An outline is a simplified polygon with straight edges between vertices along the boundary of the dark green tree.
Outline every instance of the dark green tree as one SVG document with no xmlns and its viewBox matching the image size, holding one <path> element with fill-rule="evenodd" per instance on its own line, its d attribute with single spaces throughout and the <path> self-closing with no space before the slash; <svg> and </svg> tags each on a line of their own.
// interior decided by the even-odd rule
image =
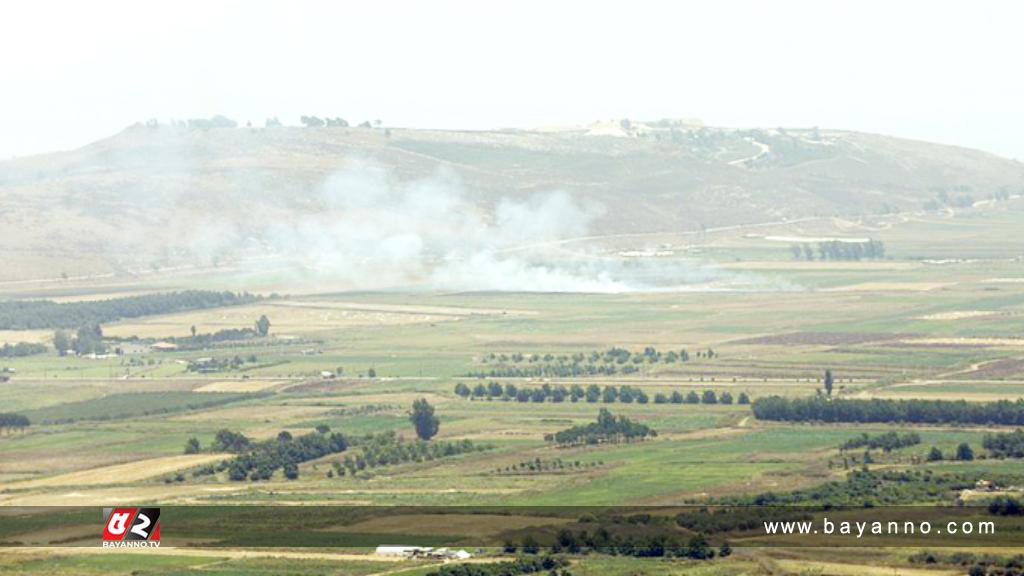
<svg viewBox="0 0 1024 576">
<path fill-rule="evenodd" d="M 289 463 L 284 465 L 284 473 L 286 478 L 290 480 L 294 480 L 298 478 L 299 474 L 298 468 L 296 464 L 292 463 Z"/>
<path fill-rule="evenodd" d="M 413 403 L 410 419 L 414 426 L 418 437 L 424 440 L 429 440 L 437 434 L 439 427 L 439 421 L 435 415 L 434 407 L 427 402 L 425 398 L 420 398 Z"/>
<path fill-rule="evenodd" d="M 956 460 L 967 461 L 972 461 L 974 458 L 973 450 L 971 448 L 967 443 L 962 443 L 957 446 L 956 452 Z"/>
<path fill-rule="evenodd" d="M 723 542 L 719 549 L 719 554 L 718 552 L 719 557 L 723 558 L 727 557 L 731 555 L 732 551 L 731 547 L 727 541 Z"/>
<path fill-rule="evenodd" d="M 271 326 L 271 323 L 266 315 L 261 315 L 259 319 L 256 321 L 255 325 L 257 332 L 261 336 L 266 336 L 269 334 L 269 330 Z"/>
<path fill-rule="evenodd" d="M 53 345 L 60 356 L 65 356 L 71 348 L 71 340 L 67 333 L 63 330 L 57 330 L 54 334 Z"/>
</svg>

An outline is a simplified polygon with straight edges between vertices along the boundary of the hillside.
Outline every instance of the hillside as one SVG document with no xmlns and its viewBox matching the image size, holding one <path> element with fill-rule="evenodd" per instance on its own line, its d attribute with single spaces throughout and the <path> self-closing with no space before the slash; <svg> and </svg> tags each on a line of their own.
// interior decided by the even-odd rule
<svg viewBox="0 0 1024 576">
<path fill-rule="evenodd" d="M 483 132 L 365 128 L 231 128 L 197 129 L 135 126 L 81 149 L 0 162 L 0 256 L 8 264 L 0 275 L 2 281 L 138 271 L 184 265 L 215 265 L 236 259 L 290 256 L 311 249 L 318 253 L 308 267 L 339 265 L 332 260 L 370 251 L 412 250 L 418 258 L 446 258 L 451 246 L 434 242 L 430 234 L 506 249 L 531 242 L 578 235 L 695 231 L 702 228 L 826 215 L 849 217 L 984 200 L 998 194 L 1019 193 L 1024 181 L 1024 165 L 978 151 L 867 134 L 828 130 L 725 130 L 669 121 L 543 131 L 510 130 Z M 539 195 L 562 190 L 561 213 Z M 521 218 L 504 227 L 500 220 L 510 213 Z M 531 224 L 544 216 L 554 220 L 536 229 Z"/>
</svg>

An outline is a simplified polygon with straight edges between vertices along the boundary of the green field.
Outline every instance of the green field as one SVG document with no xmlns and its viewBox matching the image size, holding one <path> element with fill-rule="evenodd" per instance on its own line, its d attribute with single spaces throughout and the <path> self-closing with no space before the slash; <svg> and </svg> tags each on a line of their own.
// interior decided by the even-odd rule
<svg viewBox="0 0 1024 576">
<path fill-rule="evenodd" d="M 123 356 L 92 358 L 47 354 L 3 360 L 10 380 L 0 384 L 0 411 L 24 413 L 33 421 L 27 429 L 0 434 L 0 505 L 61 505 L 177 504 L 598 506 L 698 503 L 804 489 L 844 480 L 853 470 L 917 471 L 977 478 L 1024 478 L 1024 462 L 987 459 L 981 440 L 994 426 L 916 426 L 761 422 L 743 404 L 655 403 L 655 397 L 674 393 L 807 396 L 820 393 L 825 369 L 833 371 L 837 397 L 991 400 L 1024 398 L 1024 272 L 1005 250 L 994 255 L 1011 222 L 1000 212 L 987 231 L 977 221 L 922 220 L 882 231 L 893 258 L 868 262 L 793 262 L 786 247 L 735 234 L 710 234 L 705 257 L 719 259 L 721 268 L 764 287 L 756 290 L 587 294 L 491 293 L 342 293 L 284 297 L 253 311 L 270 312 L 271 335 L 194 351 L 155 351 L 147 345 L 189 330 L 220 328 L 247 308 L 205 310 L 115 322 L 104 330 L 121 337 L 140 336 L 142 344 Z M 437 441 L 473 440 L 483 450 L 427 461 L 400 461 L 339 476 L 345 456 L 362 454 L 359 447 L 297 465 L 298 479 L 288 480 L 279 468 L 268 481 L 230 481 L 225 471 L 193 475 L 200 467 L 218 462 L 210 447 L 219 429 L 238 431 L 259 442 L 286 430 L 298 437 L 323 424 L 357 442 L 366 435 L 393 432 L 410 441 L 415 435 L 407 413 L 417 398 L 429 400 L 441 422 Z M 277 574 L 425 574 L 429 569 L 413 564 L 381 565 L 380 559 L 331 557 L 327 551 L 288 560 L 268 556 L 244 557 L 205 549 L 196 557 L 185 551 L 147 557 L 146 566 L 136 565 L 137 554 L 119 558 L 71 551 L 0 554 L 0 574 Z M 781 573 L 801 566 L 822 574 L 882 573 L 882 566 L 922 570 L 905 560 L 915 551 L 899 552 L 875 564 L 851 556 L 750 549 L 712 562 L 625 559 L 598 555 L 574 560 L 573 575 Z M 459 382 L 472 388 L 493 382 L 525 389 L 628 386 L 647 395 L 649 403 L 464 397 L 454 391 Z M 600 407 L 652 427 L 658 436 L 639 442 L 557 447 L 544 436 L 594 420 Z M 888 453 L 838 450 L 854 436 L 914 428 L 922 442 Z M 582 365 L 615 366 L 615 373 L 475 376 L 469 374 L 557 367 L 577 357 Z M 257 360 L 210 372 L 188 369 L 199 358 L 230 359 L 236 356 Z M 963 442 L 979 456 L 973 462 L 925 461 L 932 446 L 950 457 Z M 385 533 L 353 528 L 346 534 L 368 549 L 387 540 Z M 613 346 L 631 351 L 630 359 L 618 364 L 601 356 Z M 953 227 L 936 245 L 920 242 L 920 233 Z M 182 457 L 186 441 L 194 436 L 201 445 L 200 455 Z M 425 527 L 409 526 L 391 536 L 423 537 Z M 988 239 L 957 252 L 958 241 L 980 235 Z M 936 265 L 923 260 L 940 253 L 962 259 Z M 464 536 L 467 528 L 454 525 L 450 536 Z M 940 494 L 934 497 L 952 503 L 958 495 Z M 237 537 L 237 546 L 261 544 Z"/>
</svg>

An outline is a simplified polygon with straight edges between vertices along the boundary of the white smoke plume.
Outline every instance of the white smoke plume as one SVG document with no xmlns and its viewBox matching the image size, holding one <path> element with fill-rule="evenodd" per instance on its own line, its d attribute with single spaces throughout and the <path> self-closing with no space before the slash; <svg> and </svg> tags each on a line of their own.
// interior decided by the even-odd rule
<svg viewBox="0 0 1024 576">
<path fill-rule="evenodd" d="M 474 196 L 454 171 L 441 169 L 425 179 L 402 180 L 370 161 L 350 161 L 346 168 L 327 177 L 320 184 L 296 194 L 275 193 L 268 184 L 241 173 L 252 196 L 229 199 L 191 195 L 167 200 L 166 204 L 176 204 L 178 212 L 161 219 L 176 224 L 165 232 L 174 238 L 173 245 L 188 247 L 182 257 L 193 262 L 234 263 L 234 269 L 260 277 L 270 276 L 287 290 L 321 291 L 338 290 L 411 290 L 611 293 L 654 290 L 743 289 L 751 280 L 684 258 L 624 258 L 587 242 L 574 241 L 592 235 L 591 224 L 605 213 L 606 207 L 560 190 L 489 202 Z M 124 234 L 133 238 L 123 244 L 137 246 L 158 244 L 152 236 L 153 223 L 146 223 L 144 229 L 126 227 Z M 223 205 L 233 201 L 234 210 Z"/>
<path fill-rule="evenodd" d="M 320 280 L 335 280 L 350 289 L 415 288 L 413 289 L 590 292 L 626 291 L 630 286 L 600 273 L 572 271 L 523 253 L 506 253 L 517 246 L 549 243 L 585 235 L 593 219 L 602 213 L 603 207 L 578 202 L 564 192 L 539 193 L 521 201 L 502 199 L 490 211 L 471 201 L 460 179 L 451 171 L 440 171 L 429 178 L 399 183 L 373 164 L 361 163 L 327 179 L 316 198 L 320 205 L 315 213 L 266 214 L 263 219 L 271 224 L 261 239 L 271 253 L 298 264 L 303 272 Z"/>
</svg>

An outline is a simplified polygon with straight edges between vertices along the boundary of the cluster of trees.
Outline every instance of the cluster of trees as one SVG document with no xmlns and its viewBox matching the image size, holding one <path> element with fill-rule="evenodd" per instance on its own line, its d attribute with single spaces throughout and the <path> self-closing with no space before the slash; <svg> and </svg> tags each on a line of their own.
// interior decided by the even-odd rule
<svg viewBox="0 0 1024 576">
<path fill-rule="evenodd" d="M 913 564 L 942 565 L 956 566 L 965 569 L 968 576 L 1020 576 L 1024 571 L 1024 555 L 1020 554 L 1009 556 L 1002 556 L 989 553 L 976 554 L 972 552 L 958 551 L 946 554 L 929 551 L 921 551 L 910 556 L 908 560 Z"/>
<path fill-rule="evenodd" d="M 229 452 L 238 454 L 249 450 L 252 446 L 252 441 L 242 433 L 224 429 L 218 431 L 211 447 L 214 452 Z"/>
<path fill-rule="evenodd" d="M 340 117 L 330 118 L 331 117 L 322 118 L 315 116 L 301 116 L 300 121 L 304 127 L 348 127 L 349 123 L 344 119 Z"/>
<path fill-rule="evenodd" d="M 983 440 L 983 447 L 991 453 L 991 455 L 997 458 L 1024 458 L 1024 430 L 1018 429 L 1012 432 L 1006 433 L 987 434 Z"/>
<path fill-rule="evenodd" d="M 969 186 L 962 185 L 958 186 L 954 186 L 949 189 L 941 188 L 936 190 L 935 197 L 925 202 L 924 207 L 927 210 L 938 210 L 944 207 L 967 208 L 972 206 L 975 202 L 971 187 Z M 1008 190 L 1004 199 L 1009 197 Z"/>
<path fill-rule="evenodd" d="M 986 403 L 959 401 L 913 399 L 834 399 L 822 396 L 799 398 L 789 398 L 778 396 L 769 396 L 756 399 L 752 406 L 755 417 L 764 420 L 791 421 L 935 423 L 1019 425 L 1024 424 L 1024 400 L 1011 401 L 1003 400 Z"/>
<path fill-rule="evenodd" d="M 879 259 L 884 258 L 885 248 L 882 241 L 872 239 L 865 242 L 847 242 L 836 240 L 817 242 L 817 251 L 812 244 L 807 243 L 791 245 L 790 249 L 794 259 L 812 261 L 816 260 L 827 261 L 858 261 L 864 259 Z"/>
<path fill-rule="evenodd" d="M 0 347 L 0 357 L 5 357 L 9 358 L 16 357 L 21 357 L 39 354 L 46 352 L 47 348 L 44 344 L 25 342 L 19 342 L 14 344 L 6 343 Z"/>
<path fill-rule="evenodd" d="M 972 448 L 966 443 L 960 443 L 957 447 L 954 453 L 954 459 L 961 461 L 970 461 L 974 460 L 974 453 Z M 929 462 L 942 461 L 946 459 L 946 457 L 938 447 L 932 446 L 925 459 Z"/>
<path fill-rule="evenodd" d="M 786 492 L 767 492 L 754 495 L 730 497 L 718 499 L 714 503 L 746 506 L 791 505 L 873 506 L 883 505 L 920 504 L 931 502 L 949 502 L 964 489 L 973 488 L 977 479 L 975 473 L 959 472 L 937 472 L 933 469 L 925 468 L 899 471 L 889 470 L 876 471 L 854 470 L 843 480 L 830 481 L 814 487 Z M 1021 480 L 1008 475 L 993 474 L 990 479 L 1007 484 Z"/>
<path fill-rule="evenodd" d="M 253 364 L 258 363 L 258 358 L 255 354 L 251 354 L 244 358 L 238 354 L 231 357 L 213 358 L 207 358 L 189 361 L 186 367 L 187 371 L 204 373 L 217 372 L 241 369 L 246 363 Z"/>
<path fill-rule="evenodd" d="M 893 450 L 915 445 L 921 442 L 920 436 L 914 432 L 901 434 L 894 431 L 888 432 L 876 435 L 871 435 L 864 433 L 857 437 L 848 440 L 840 446 L 840 450 L 846 450 L 863 448 L 872 449 L 881 449 L 887 453 Z"/>
<path fill-rule="evenodd" d="M 242 340 L 249 340 L 255 338 L 259 335 L 255 328 L 231 328 L 219 330 L 213 333 L 197 333 L 193 325 L 191 336 L 181 337 L 174 337 L 167 339 L 178 346 L 178 350 L 197 350 L 209 348 L 224 342 L 230 342 Z"/>
<path fill-rule="evenodd" d="M 581 353 L 556 355 L 549 353 L 542 355 L 536 353 L 528 355 L 522 353 L 502 354 L 491 353 L 483 358 L 483 363 L 492 365 L 491 369 L 471 372 L 468 376 L 481 377 L 568 377 L 601 375 L 630 374 L 638 372 L 644 364 L 688 362 L 692 355 L 686 350 L 662 352 L 648 345 L 643 352 L 635 353 L 622 348 L 614 347 L 603 352 L 593 351 L 588 354 Z M 718 357 L 717 352 L 710 348 L 695 353 L 696 357 L 710 359 Z"/>
<path fill-rule="evenodd" d="M 1002 516 L 1019 516 L 1024 515 L 1024 504 L 1019 500 L 1015 498 L 1007 496 L 999 496 L 991 501 L 988 508 L 990 514 Z"/>
<path fill-rule="evenodd" d="M 538 558 L 521 557 L 507 562 L 480 564 L 447 564 L 434 571 L 428 572 L 427 576 L 516 576 L 524 574 L 533 574 L 544 573 L 550 576 L 572 576 L 566 568 L 569 564 L 567 560 L 560 558 L 548 556 Z"/>
<path fill-rule="evenodd" d="M 569 387 L 546 384 L 536 388 L 519 387 L 511 383 L 501 384 L 492 380 L 486 384 L 480 383 L 471 388 L 467 384 L 460 382 L 455 385 L 454 392 L 463 398 L 498 399 L 505 401 L 532 402 L 541 403 L 547 401 L 558 403 L 566 401 L 574 402 L 585 401 L 589 403 L 633 403 L 646 404 L 651 401 L 647 393 L 640 389 L 625 385 L 619 387 L 607 385 L 602 388 L 594 384 L 585 387 L 575 384 Z M 670 394 L 656 393 L 654 397 L 654 404 L 699 404 L 733 404 L 733 395 L 727 391 L 717 394 L 712 390 L 705 390 L 702 395 L 692 390 L 685 396 L 679 391 L 675 391 Z M 750 398 L 745 392 L 740 394 L 738 400 L 738 404 L 749 404 Z"/>
<path fill-rule="evenodd" d="M 633 557 L 670 557 L 709 560 L 716 556 L 716 551 L 711 547 L 703 534 L 697 534 L 683 542 L 661 530 L 648 534 L 632 534 L 620 535 L 611 533 L 603 526 L 591 533 L 583 529 L 577 532 L 567 529 L 559 530 L 550 548 L 553 553 L 584 554 L 592 552 Z M 508 542 L 504 548 L 507 553 L 513 553 L 520 549 L 527 554 L 537 554 L 542 548 L 533 537 L 527 535 L 519 546 Z M 718 556 L 726 557 L 733 553 L 728 543 L 723 543 L 718 551 Z"/>
<path fill-rule="evenodd" d="M 215 115 L 209 118 L 200 118 L 188 119 L 186 123 L 187 127 L 191 129 L 231 128 L 239 126 L 237 122 L 223 115 Z"/>
<path fill-rule="evenodd" d="M 496 474 L 513 475 L 528 474 L 550 472 L 578 471 L 596 467 L 603 465 L 603 461 L 582 462 L 579 460 L 568 462 L 564 461 L 560 458 L 556 458 L 552 460 L 544 460 L 538 457 L 536 459 L 524 461 L 494 470 Z"/>
<path fill-rule="evenodd" d="M 0 329 L 11 330 L 69 328 L 100 324 L 127 318 L 244 304 L 256 301 L 260 297 L 245 293 L 190 290 L 186 291 L 144 295 L 93 301 L 64 302 L 60 303 L 48 300 L 0 301 Z"/>
<path fill-rule="evenodd" d="M 276 469 L 283 468 L 286 479 L 298 479 L 298 465 L 304 462 L 317 459 L 329 454 L 344 452 L 348 446 L 346 438 L 340 433 L 330 433 L 329 428 L 324 427 L 319 431 L 294 437 L 288 431 L 282 431 L 275 439 L 254 443 L 238 433 L 233 433 L 228 446 L 247 446 L 236 456 L 221 463 L 217 470 L 227 470 L 229 479 L 236 481 L 248 479 L 254 481 L 270 479 Z M 214 446 L 220 442 L 219 433 Z"/>
<path fill-rule="evenodd" d="M 53 340 L 54 346 L 59 355 L 64 356 L 71 352 L 81 355 L 106 353 L 108 348 L 105 342 L 102 328 L 98 323 L 79 327 L 73 337 L 63 330 L 55 331 Z"/>
<path fill-rule="evenodd" d="M 14 430 L 23 431 L 26 427 L 30 426 L 30 422 L 29 418 L 23 415 L 15 413 L 0 413 L 0 433 L 6 431 L 10 432 Z"/>
<path fill-rule="evenodd" d="M 801 521 L 811 519 L 811 515 L 804 509 L 797 507 L 773 506 L 729 506 L 727 507 L 703 507 L 679 513 L 675 518 L 675 523 L 679 526 L 695 532 L 706 534 L 713 534 L 725 532 L 744 531 L 763 528 L 765 521 Z"/>
<path fill-rule="evenodd" d="M 596 421 L 587 425 L 577 426 L 544 436 L 546 441 L 553 441 L 562 446 L 585 445 L 590 445 L 602 443 L 611 443 L 628 442 L 656 436 L 657 432 L 643 424 L 631 420 L 625 417 L 617 417 L 613 415 L 605 408 L 601 408 Z"/>
<path fill-rule="evenodd" d="M 424 462 L 487 449 L 477 445 L 470 440 L 429 442 L 419 439 L 410 442 L 396 435 L 394 430 L 382 433 L 369 435 L 352 440 L 352 448 L 358 448 L 359 453 L 346 455 L 343 460 L 332 464 L 333 471 L 329 472 L 327 477 L 352 475 L 367 469 L 410 462 Z"/>
</svg>

